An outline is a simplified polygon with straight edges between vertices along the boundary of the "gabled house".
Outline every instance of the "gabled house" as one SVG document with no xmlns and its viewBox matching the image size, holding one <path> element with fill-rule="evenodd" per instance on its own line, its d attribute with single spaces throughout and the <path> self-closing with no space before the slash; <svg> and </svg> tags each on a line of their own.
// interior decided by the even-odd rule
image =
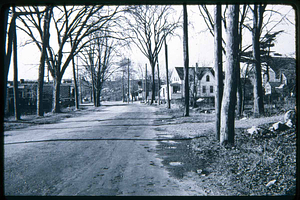
<svg viewBox="0 0 300 200">
<path fill-rule="evenodd" d="M 215 75 L 214 71 L 212 67 L 200 67 L 195 69 L 197 69 L 197 71 L 198 85 L 196 86 L 198 90 L 197 92 L 197 96 L 201 98 L 210 97 L 214 97 L 216 88 L 215 87 Z"/>
<path fill-rule="evenodd" d="M 268 71 L 264 70 L 263 75 L 263 84 L 265 88 L 265 94 L 272 94 L 279 93 L 283 95 L 284 96 L 291 95 L 295 94 L 296 78 L 296 61 L 294 58 L 282 57 L 272 57 L 267 62 L 269 67 L 268 72 L 269 70 L 269 81 L 267 81 L 267 72 Z M 274 88 L 269 88 L 272 87 Z"/>
<path fill-rule="evenodd" d="M 216 89 L 215 86 L 215 80 L 214 71 L 212 67 L 199 67 L 195 66 L 197 67 L 189 67 L 189 75 L 190 91 L 190 95 L 191 99 L 193 97 L 193 93 L 196 93 L 196 98 L 214 98 Z M 183 85 L 184 77 L 184 68 L 182 67 L 175 67 L 175 69 L 172 74 L 170 80 L 170 98 L 171 100 L 182 99 L 184 96 L 184 89 Z M 166 86 L 162 87 L 164 91 L 161 94 L 161 96 L 165 96 L 167 98 L 166 90 Z M 193 90 L 196 89 L 196 91 Z M 196 87 L 193 86 L 195 85 Z"/>
</svg>

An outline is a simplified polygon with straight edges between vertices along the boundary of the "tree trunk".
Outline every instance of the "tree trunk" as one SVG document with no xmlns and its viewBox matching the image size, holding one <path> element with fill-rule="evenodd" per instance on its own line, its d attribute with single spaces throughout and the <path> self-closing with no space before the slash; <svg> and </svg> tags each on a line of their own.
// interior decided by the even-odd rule
<svg viewBox="0 0 300 200">
<path fill-rule="evenodd" d="M 76 110 L 79 109 L 79 99 L 78 90 L 77 81 L 75 67 L 75 59 L 73 54 L 72 59 L 72 64 L 73 70 L 72 68 L 73 73 L 74 85 L 74 90 L 75 108 Z M 72 37 L 70 37 L 71 47 L 71 49 L 73 44 L 72 40 Z M 78 58 L 77 60 L 77 76 L 78 74 Z"/>
<path fill-rule="evenodd" d="M 158 78 L 158 105 L 160 105 L 160 80 L 159 69 L 159 65 L 157 62 L 157 66 Z"/>
<path fill-rule="evenodd" d="M 165 53 L 166 69 L 166 75 L 167 91 L 167 97 L 168 109 L 169 109 L 171 108 L 170 101 L 169 87 L 169 83 L 168 70 L 168 52 L 166 40 L 166 36 L 165 38 Z"/>
<path fill-rule="evenodd" d="M 94 105 L 96 108 L 97 104 L 96 106 L 97 102 L 96 89 L 95 85 L 92 87 L 94 88 L 93 93 L 93 99 Z"/>
<path fill-rule="evenodd" d="M 184 63 L 184 81 L 185 103 L 185 116 L 189 116 L 189 61 L 188 42 L 188 19 L 187 10 L 187 6 L 185 3 L 183 6 L 183 14 L 184 18 L 183 27 L 183 45 Z"/>
<path fill-rule="evenodd" d="M 92 86 L 92 96 L 91 100 L 93 101 L 94 106 L 96 106 L 96 102 L 95 99 L 96 101 L 95 94 L 95 86 L 94 73 L 93 66 L 93 62 L 91 62 L 91 77 L 92 81 L 91 79 L 92 83 L 91 82 Z"/>
<path fill-rule="evenodd" d="M 79 109 L 79 101 L 78 88 L 76 75 L 75 70 L 75 66 L 74 55 L 72 59 L 73 71 L 74 86 L 75 100 L 75 108 L 78 109 Z M 78 66 L 78 63 L 77 64 Z"/>
<path fill-rule="evenodd" d="M 54 81 L 54 87 L 53 102 L 53 108 L 52 112 L 55 113 L 59 113 L 61 112 L 60 107 L 60 92 L 61 78 L 57 77 Z"/>
<path fill-rule="evenodd" d="M 43 94 L 44 76 L 45 67 L 46 49 L 47 48 L 49 41 L 49 26 L 51 17 L 50 16 L 52 11 L 53 10 L 48 7 L 47 7 L 45 12 L 46 12 L 45 18 L 44 19 L 43 36 L 42 49 L 40 61 L 39 70 L 38 80 L 37 93 L 37 115 L 40 116 L 44 116 L 43 103 Z"/>
<path fill-rule="evenodd" d="M 236 69 L 237 75 L 237 115 L 238 117 L 242 117 L 243 113 L 243 92 L 240 73 L 240 63 L 242 51 L 242 33 L 245 13 L 246 13 L 246 9 L 247 5 L 244 5 L 243 7 L 243 11 L 242 18 L 239 23 L 239 30 L 238 34 L 239 42 L 239 49 L 237 65 L 237 71 Z"/>
<path fill-rule="evenodd" d="M 20 120 L 19 100 L 18 87 L 18 74 L 17 57 L 17 38 L 16 25 L 15 20 L 11 23 L 15 23 L 13 25 L 14 29 L 13 42 L 13 51 L 14 61 L 13 65 L 14 77 L 13 81 L 14 95 L 14 108 L 15 118 L 16 120 Z M 13 7 L 13 12 L 15 12 L 15 7 Z"/>
<path fill-rule="evenodd" d="M 96 95 L 96 102 L 95 106 L 98 107 L 100 106 L 100 90 L 101 89 L 97 88 L 96 93 L 95 97 Z"/>
<path fill-rule="evenodd" d="M 243 109 L 243 105 L 242 107 L 243 101 L 243 97 L 241 81 L 240 76 L 240 62 L 239 60 L 241 59 L 238 59 L 237 63 L 236 76 L 237 82 L 236 80 L 237 84 L 237 115 L 238 117 L 242 117 Z"/>
<path fill-rule="evenodd" d="M 150 102 L 151 106 L 155 100 L 155 63 L 153 62 L 151 63 L 152 71 L 152 93 L 151 104 Z"/>
<path fill-rule="evenodd" d="M 253 107 L 254 117 L 258 117 L 262 115 L 263 115 L 264 111 L 263 98 L 262 84 L 261 73 L 260 49 L 260 41 L 259 43 L 260 34 L 262 23 L 262 13 L 263 15 L 262 9 L 263 9 L 261 5 L 254 5 L 253 16 L 253 24 L 252 43 L 253 49 L 254 67 L 253 92 L 254 98 Z"/>
<path fill-rule="evenodd" d="M 223 80 L 222 59 L 222 34 L 221 13 L 221 5 L 216 5 L 214 12 L 214 20 L 215 18 L 214 25 L 214 56 L 215 78 L 216 84 L 215 91 L 216 89 L 215 98 L 215 113 L 216 115 L 215 120 L 216 118 L 215 123 L 216 139 L 220 141 L 220 122 L 221 106 L 223 90 Z"/>
<path fill-rule="evenodd" d="M 238 54 L 238 42 L 237 37 L 238 33 L 238 29 L 239 5 L 229 5 L 228 8 L 226 20 L 227 20 L 227 31 L 228 39 L 226 45 L 226 57 L 225 78 L 224 93 L 223 93 L 221 109 L 221 117 L 220 140 L 220 144 L 223 145 L 228 145 L 226 144 L 233 145 L 234 143 L 234 121 L 236 98 L 236 65 Z"/>
</svg>

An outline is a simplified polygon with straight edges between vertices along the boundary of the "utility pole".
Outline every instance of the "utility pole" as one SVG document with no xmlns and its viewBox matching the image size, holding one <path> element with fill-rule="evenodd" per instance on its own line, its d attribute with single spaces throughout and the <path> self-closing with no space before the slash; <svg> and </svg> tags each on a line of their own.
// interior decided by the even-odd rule
<svg viewBox="0 0 300 200">
<path fill-rule="evenodd" d="M 49 84 L 49 66 L 47 64 L 47 80 Z"/>
<path fill-rule="evenodd" d="M 123 102 L 125 102 L 125 98 L 124 91 L 125 93 L 124 84 L 124 71 L 125 71 L 123 67 L 122 73 L 123 71 L 122 82 L 122 98 Z"/>
<path fill-rule="evenodd" d="M 158 79 L 158 105 L 160 105 L 160 80 L 159 67 L 159 63 L 157 63 Z"/>
<path fill-rule="evenodd" d="M 129 72 L 130 74 L 129 69 L 129 57 L 128 60 L 128 94 L 127 97 L 128 97 L 127 101 L 129 105 L 130 94 L 129 91 L 130 93 L 129 85 L 130 87 L 129 79 L 130 77 Z"/>
<path fill-rule="evenodd" d="M 165 37 L 165 54 L 166 68 L 166 72 L 167 88 L 167 95 L 168 109 L 172 108 L 171 107 L 170 103 L 169 88 L 169 84 L 168 69 L 168 53 L 166 39 L 166 35 Z"/>
<path fill-rule="evenodd" d="M 145 65 L 145 103 L 147 103 L 147 62 Z"/>
<path fill-rule="evenodd" d="M 184 85 L 185 103 L 185 116 L 189 116 L 189 62 L 188 43 L 188 19 L 187 10 L 187 6 L 185 3 L 183 6 L 183 14 L 184 18 L 183 27 L 183 44 L 184 62 Z"/>
<path fill-rule="evenodd" d="M 14 56 L 13 63 L 13 68 L 14 76 L 13 80 L 14 102 L 14 108 L 15 118 L 16 120 L 20 120 L 19 100 L 18 83 L 18 77 L 17 56 L 17 39 L 16 24 L 16 20 L 15 20 L 12 22 L 13 24 L 14 31 L 13 36 L 13 58 Z M 15 13 L 15 6 L 13 6 L 13 13 Z"/>
</svg>

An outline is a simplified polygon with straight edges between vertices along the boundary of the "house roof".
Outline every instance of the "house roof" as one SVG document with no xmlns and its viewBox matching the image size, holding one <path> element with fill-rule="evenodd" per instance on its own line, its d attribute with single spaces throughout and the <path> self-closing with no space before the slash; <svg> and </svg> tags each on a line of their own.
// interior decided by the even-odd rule
<svg viewBox="0 0 300 200">
<path fill-rule="evenodd" d="M 197 72 L 198 78 L 199 80 L 203 78 L 202 77 L 206 74 L 204 73 L 211 72 L 214 77 L 215 75 L 214 71 L 212 67 L 199 67 L 197 68 Z"/>
<path fill-rule="evenodd" d="M 269 85 L 273 88 L 278 87 L 281 85 L 281 82 L 269 82 L 266 84 L 271 84 Z"/>
<path fill-rule="evenodd" d="M 294 58 L 284 57 L 271 57 L 269 61 L 268 60 L 269 67 L 273 69 L 277 77 L 278 76 L 282 73 L 289 79 L 297 77 L 296 76 L 296 61 Z"/>
<path fill-rule="evenodd" d="M 196 73 L 199 80 L 203 78 L 202 77 L 208 72 L 211 72 L 214 77 L 214 71 L 212 67 L 196 67 L 197 71 Z M 178 74 L 180 79 L 183 80 L 184 78 L 184 67 L 175 67 L 175 69 L 177 73 Z M 195 67 L 189 67 L 189 74 L 194 74 L 194 71 Z"/>
</svg>

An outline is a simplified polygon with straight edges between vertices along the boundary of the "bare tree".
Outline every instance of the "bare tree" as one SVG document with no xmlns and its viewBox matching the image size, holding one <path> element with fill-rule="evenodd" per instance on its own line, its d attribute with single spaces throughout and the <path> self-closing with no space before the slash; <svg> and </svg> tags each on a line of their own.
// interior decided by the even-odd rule
<svg viewBox="0 0 300 200">
<path fill-rule="evenodd" d="M 46 6 L 44 11 L 40 12 L 40 7 L 36 6 L 29 7 L 23 6 L 25 7 L 18 7 L 19 12 L 27 12 L 28 14 L 23 16 L 19 18 L 23 25 L 24 26 L 18 26 L 18 28 L 26 33 L 32 40 L 26 42 L 25 44 L 32 42 L 34 42 L 40 51 L 41 53 L 39 66 L 38 77 L 37 100 L 37 115 L 42 116 L 44 115 L 43 104 L 43 93 L 44 73 L 45 63 L 47 56 L 46 54 L 49 43 L 49 39 L 50 35 L 49 33 L 51 17 L 53 6 Z M 37 32 L 37 37 L 32 27 L 34 27 Z M 44 21 L 42 21 L 44 17 Z M 31 38 L 35 37 L 35 39 Z"/>
<path fill-rule="evenodd" d="M 248 5 L 243 5 L 243 8 L 241 14 L 241 18 L 239 22 L 238 32 L 239 44 L 239 50 L 238 57 L 236 74 L 237 82 L 237 115 L 240 117 L 242 117 L 243 111 L 243 93 L 242 89 L 241 76 L 240 72 L 241 70 L 240 63 L 243 50 L 242 41 L 242 34 L 244 22 L 245 21 L 248 9 Z"/>
<path fill-rule="evenodd" d="M 85 68 L 89 75 L 90 80 L 92 87 L 94 103 L 95 107 L 99 107 L 100 103 L 101 91 L 102 91 L 104 82 L 115 72 L 121 67 L 114 64 L 113 60 L 118 55 L 116 54 L 119 43 L 114 39 L 109 37 L 108 33 L 104 31 L 105 32 L 97 32 L 90 36 L 90 43 L 89 47 L 85 47 L 81 53 L 81 58 L 84 63 Z"/>
<path fill-rule="evenodd" d="M 5 108 L 6 102 L 7 88 L 6 88 L 9 69 L 9 67 L 11 62 L 11 58 L 13 46 L 13 40 L 15 33 L 16 26 L 16 22 L 15 20 L 19 17 L 25 15 L 38 14 L 41 12 L 26 12 L 28 11 L 22 12 L 24 11 L 18 12 L 13 12 L 10 18 L 9 15 L 10 9 L 8 9 L 2 8 L 4 9 L 3 16 L 4 23 L 2 24 L 3 26 L 3 30 L 7 30 L 6 31 L 2 31 L 3 37 L 3 44 L 4 54 L 2 54 L 4 62 L 4 67 L 3 65 L 4 72 L 3 76 L 4 75 L 3 79 L 4 81 L 3 85 L 5 86 L 3 92 L 4 106 Z"/>
<path fill-rule="evenodd" d="M 217 36 L 215 31 L 216 25 L 216 21 L 213 21 L 211 14 L 208 9 L 206 5 L 197 6 L 199 7 L 200 14 L 203 18 L 208 28 L 208 29 L 212 35 L 216 39 Z M 244 23 L 246 16 L 248 12 L 248 5 L 243 5 L 243 8 L 239 15 L 241 15 L 238 28 L 239 32 L 238 36 L 239 38 L 239 52 L 238 56 L 239 60 L 241 56 L 243 51 L 247 50 L 250 46 L 245 46 L 243 50 L 242 41 L 242 31 L 244 27 Z M 237 112 L 240 117 L 242 114 L 242 90 L 240 78 L 240 61 L 239 61 L 237 63 L 237 92 Z M 223 22 L 225 28 L 226 30 L 226 18 L 224 15 L 223 18 L 220 10 L 220 17 Z M 221 45 L 226 45 L 226 43 L 222 37 L 221 40 Z M 221 46 L 222 50 L 224 54 L 226 53 L 225 49 Z M 219 124 L 218 120 L 217 120 L 215 125 Z M 215 115 L 219 115 L 217 110 Z M 219 89 L 217 86 L 217 94 Z M 220 22 L 220 28 L 222 27 Z M 218 101 L 216 96 L 216 102 Z M 224 14 L 225 16 L 225 13 L 226 9 L 225 9 Z M 221 10 L 221 4 L 220 6 L 219 10 L 220 8 Z M 218 136 L 218 131 L 217 133 L 217 138 Z M 215 18 L 216 20 L 216 15 Z M 219 102 L 221 101 L 220 99 Z"/>
<path fill-rule="evenodd" d="M 223 90 L 223 80 L 222 59 L 222 37 L 221 10 L 221 4 L 220 6 L 219 4 L 215 6 L 214 15 L 214 62 L 216 86 L 215 87 L 216 92 L 215 93 L 215 110 L 216 116 L 215 125 L 216 137 L 218 141 L 220 138 L 220 126 L 221 106 Z"/>
<path fill-rule="evenodd" d="M 98 6 L 94 5 L 92 6 L 62 6 L 54 7 L 56 13 L 52 17 L 54 23 L 56 34 L 52 34 L 56 37 L 57 44 L 53 41 L 51 41 L 51 45 L 48 46 L 47 51 L 47 64 L 52 76 L 54 80 L 53 108 L 53 112 L 60 112 L 60 106 L 59 102 L 61 81 L 65 71 L 74 56 L 80 52 L 82 48 L 86 46 L 89 41 L 87 40 L 87 36 L 92 33 L 103 29 L 107 22 L 113 19 L 118 12 L 118 7 L 113 7 L 112 12 L 108 13 L 108 9 L 104 9 L 103 5 Z M 32 32 L 32 28 L 25 22 L 24 24 L 26 28 L 26 32 L 37 45 L 39 43 L 35 36 Z M 73 40 L 71 49 L 67 44 L 71 39 L 71 35 Z M 39 25 L 34 23 L 34 28 L 39 29 Z M 27 21 L 33 21 L 29 17 Z"/>
<path fill-rule="evenodd" d="M 47 46 L 49 45 L 49 41 L 50 33 L 49 34 L 51 16 L 52 12 L 52 7 L 48 6 L 47 5 L 44 18 L 43 31 L 44 32 L 40 32 L 42 39 L 42 44 L 41 42 L 42 47 L 41 56 L 40 58 L 39 69 L 37 93 L 37 114 L 38 116 L 42 116 L 44 115 L 43 104 L 43 94 L 44 76 L 45 66 L 46 54 Z"/>
<path fill-rule="evenodd" d="M 259 38 L 260 40 L 260 35 L 263 23 L 263 14 L 265 10 L 266 6 L 261 4 L 257 5 L 255 3 L 253 10 L 253 22 L 252 43 L 253 48 L 254 68 L 253 90 L 254 100 L 254 105 L 253 103 L 254 109 L 254 116 L 257 117 L 263 114 L 264 113 L 263 96 L 262 86 L 261 71 L 260 49 L 260 43 Z"/>
<path fill-rule="evenodd" d="M 226 46 L 226 56 L 225 79 L 224 92 L 223 94 L 221 110 L 221 117 L 220 140 L 220 144 L 223 145 L 228 145 L 226 144 L 233 145 L 234 143 L 234 120 L 235 116 L 236 94 L 236 63 L 238 59 L 238 27 L 239 9 L 239 5 L 228 5 L 226 20 L 227 18 L 227 38 L 228 38 Z"/>
<path fill-rule="evenodd" d="M 151 105 L 155 99 L 155 69 L 158 58 L 157 57 L 161 49 L 163 44 L 164 38 L 168 35 L 174 34 L 175 29 L 179 26 L 179 20 L 174 22 L 170 20 L 170 15 L 173 11 L 171 6 L 145 5 L 141 5 L 137 6 L 133 6 L 129 7 L 128 12 L 134 20 L 131 20 L 131 18 L 128 18 L 128 24 L 129 26 L 128 31 L 133 34 L 132 41 L 138 48 L 148 59 L 151 67 L 152 73 L 152 92 Z"/>
<path fill-rule="evenodd" d="M 75 105 L 75 109 L 79 109 L 79 97 L 78 86 L 77 79 L 78 73 L 77 71 L 77 75 L 76 77 L 75 64 L 75 58 L 73 55 L 72 60 L 72 69 L 73 75 L 74 85 Z M 72 43 L 72 38 L 70 42 L 72 48 L 73 41 Z"/>
</svg>

